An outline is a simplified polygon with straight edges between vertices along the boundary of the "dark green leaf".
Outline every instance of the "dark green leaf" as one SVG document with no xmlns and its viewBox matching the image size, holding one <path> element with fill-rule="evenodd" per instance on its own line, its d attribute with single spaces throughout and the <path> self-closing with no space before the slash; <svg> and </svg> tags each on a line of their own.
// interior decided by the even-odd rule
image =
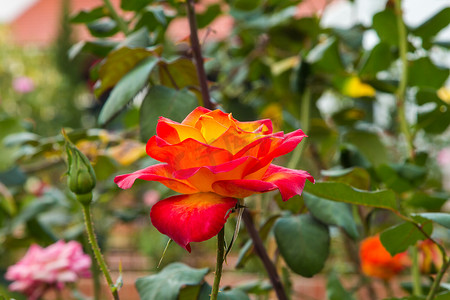
<svg viewBox="0 0 450 300">
<path fill-rule="evenodd" d="M 180 122 L 186 117 L 186 115 L 199 105 L 195 96 L 186 90 L 181 90 L 179 91 L 162 86 L 152 86 L 149 90 L 142 104 L 140 112 L 140 127 L 141 131 L 140 133 L 142 141 L 146 141 L 156 133 L 156 125 L 160 116 L 163 116 L 175 121 Z"/>
<path fill-rule="evenodd" d="M 241 290 L 237 289 L 234 289 L 230 290 L 221 290 L 218 294 L 218 300 L 250 300 L 250 298 Z M 209 300 L 210 298 L 211 293 L 212 289 L 210 285 L 206 283 L 204 283 L 201 288 L 200 295 L 199 294 L 198 300 Z"/>
<path fill-rule="evenodd" d="M 387 9 L 374 15 L 372 27 L 377 33 L 381 41 L 387 43 L 391 45 L 398 45 L 398 29 L 396 17 L 394 10 L 391 8 L 387 8 Z"/>
<path fill-rule="evenodd" d="M 329 200 L 354 204 L 375 207 L 393 210 L 396 210 L 397 206 L 394 192 L 390 190 L 370 191 L 365 191 L 356 189 L 344 183 L 332 182 L 318 182 L 314 184 L 307 183 L 305 186 L 305 191 L 316 196 Z"/>
<path fill-rule="evenodd" d="M 338 226 L 343 228 L 351 238 L 356 239 L 359 235 L 352 213 L 351 208 L 348 204 L 344 203 L 327 200 L 313 195 L 306 192 L 304 192 L 303 197 L 306 205 L 313 216 L 325 224 Z"/>
<path fill-rule="evenodd" d="M 105 57 L 113 48 L 117 46 L 118 42 L 107 40 L 96 40 L 94 41 L 82 41 L 77 43 L 70 48 L 68 55 L 70 60 L 74 59 L 81 53 L 90 53 L 100 57 Z"/>
<path fill-rule="evenodd" d="M 365 53 L 358 68 L 359 68 L 359 76 L 363 78 L 366 77 L 375 78 L 377 73 L 384 70 L 388 69 L 392 62 L 393 58 L 391 52 L 390 46 L 388 44 L 381 42 L 375 46 L 372 50 Z"/>
<path fill-rule="evenodd" d="M 313 67 L 321 71 L 330 72 L 336 73 L 343 69 L 343 67 L 338 48 L 338 44 L 336 39 L 332 37 L 314 47 L 309 53 L 306 58 L 307 62 L 313 65 Z"/>
<path fill-rule="evenodd" d="M 160 6 L 152 6 L 147 8 L 146 8 L 142 14 L 142 15 L 138 20 L 135 29 L 142 28 L 140 27 L 145 27 L 149 30 L 147 31 L 153 32 L 159 28 L 159 27 L 164 28 L 166 28 L 168 24 L 168 21 L 166 16 L 164 12 L 164 8 Z"/>
<path fill-rule="evenodd" d="M 195 269 L 181 263 L 173 263 L 164 268 L 162 271 L 157 274 L 144 277 L 137 279 L 136 283 L 136 287 L 142 300 L 177 300 L 181 288 L 190 285 L 199 285 L 204 280 L 204 276 L 208 273 L 208 268 L 200 269 Z"/>
<path fill-rule="evenodd" d="M 446 213 L 440 213 L 436 212 L 438 213 L 422 213 L 416 214 L 422 217 L 433 221 L 437 223 L 442 226 L 447 227 L 445 228 L 450 229 L 450 214 Z"/>
<path fill-rule="evenodd" d="M 409 246 L 414 245 L 417 241 L 426 239 L 427 237 L 419 230 L 415 224 L 408 222 L 398 225 L 394 226 L 384 231 L 380 235 L 380 239 L 382 243 L 385 248 L 392 256 L 399 253 L 406 251 Z M 432 222 L 426 222 L 421 225 L 423 230 L 430 236 L 433 229 Z"/>
<path fill-rule="evenodd" d="M 346 290 L 345 289 L 342 285 L 336 273 L 333 271 L 328 275 L 327 290 L 327 299 L 330 300 L 354 300 L 354 298 L 351 294 L 351 293 Z"/>
<path fill-rule="evenodd" d="M 437 67 L 430 59 L 429 57 L 423 57 L 413 61 L 412 60 L 409 69 L 409 76 L 408 85 L 411 86 L 415 86 L 423 88 L 428 88 L 439 89 L 449 77 L 449 70 Z"/>
<path fill-rule="evenodd" d="M 123 10 L 132 11 L 138 12 L 149 4 L 153 2 L 152 0 L 122 0 L 121 3 L 121 7 Z"/>
<path fill-rule="evenodd" d="M 357 130 L 352 130 L 347 133 L 344 138 L 346 142 L 348 142 L 356 146 L 367 159 L 375 166 L 384 163 L 388 162 L 388 156 L 386 148 L 381 141 L 379 136 L 375 133 L 369 131 Z"/>
<path fill-rule="evenodd" d="M 199 28 L 203 28 L 209 25 L 215 18 L 221 14 L 221 8 L 220 4 L 214 4 L 209 6 L 208 6 L 207 10 L 201 14 L 197 14 L 197 24 Z"/>
<path fill-rule="evenodd" d="M 119 32 L 119 28 L 115 20 L 109 19 L 100 19 L 102 20 L 95 21 L 88 24 L 87 26 L 91 34 L 96 37 L 109 37 Z"/>
<path fill-rule="evenodd" d="M 105 124 L 118 114 L 124 107 L 136 94 L 144 88 L 147 83 L 149 75 L 158 62 L 158 58 L 154 57 L 148 57 L 124 76 L 117 84 L 112 91 L 100 113 L 98 122 L 101 125 Z"/>
<path fill-rule="evenodd" d="M 321 271 L 329 254 L 330 238 L 327 226 L 317 221 L 309 215 L 286 216 L 278 219 L 274 226 L 274 233 L 280 252 L 290 269 L 296 273 L 305 277 L 311 277 Z"/>
<path fill-rule="evenodd" d="M 85 10 L 81 11 L 71 18 L 71 22 L 74 23 L 85 23 L 92 22 L 105 16 L 106 16 L 106 9 L 102 6 L 100 6 L 89 11 Z"/>
</svg>

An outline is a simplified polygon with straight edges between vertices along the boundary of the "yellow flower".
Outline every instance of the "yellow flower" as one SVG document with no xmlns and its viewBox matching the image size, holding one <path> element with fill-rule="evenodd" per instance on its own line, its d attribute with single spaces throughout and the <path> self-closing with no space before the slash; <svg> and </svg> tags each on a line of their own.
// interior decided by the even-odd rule
<svg viewBox="0 0 450 300">
<path fill-rule="evenodd" d="M 437 96 L 443 101 L 449 105 L 450 105 L 450 88 L 448 87 L 441 87 L 437 92 Z"/>
<path fill-rule="evenodd" d="M 364 97 L 371 97 L 375 96 L 375 92 L 376 93 L 374 88 L 368 84 L 361 82 L 361 80 L 357 77 L 356 76 L 352 76 L 352 77 L 347 78 L 344 82 L 342 89 L 342 94 L 351 97 L 355 98 Z"/>
</svg>

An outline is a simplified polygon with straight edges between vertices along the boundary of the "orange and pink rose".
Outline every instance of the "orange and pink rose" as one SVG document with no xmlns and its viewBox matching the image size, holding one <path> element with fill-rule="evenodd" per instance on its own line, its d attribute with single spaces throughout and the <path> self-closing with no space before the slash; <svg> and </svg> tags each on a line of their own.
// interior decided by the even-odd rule
<svg viewBox="0 0 450 300">
<path fill-rule="evenodd" d="M 137 179 L 159 182 L 182 195 L 175 196 L 161 200 L 153 206 L 150 214 L 153 225 L 161 232 L 167 235 L 190 252 L 190 242 L 198 242 L 206 240 L 216 235 L 224 225 L 230 212 L 237 205 L 237 198 L 243 198 L 258 193 L 262 193 L 278 189 L 284 201 L 302 193 L 306 180 L 314 182 L 313 178 L 307 171 L 290 169 L 272 164 L 273 159 L 291 152 L 301 141 L 305 135 L 300 129 L 288 134 L 281 132 L 273 132 L 272 122 L 268 119 L 249 122 L 239 122 L 230 115 L 219 110 L 212 111 L 199 106 L 180 123 L 161 117 L 156 128 L 157 134 L 148 141 L 146 148 L 147 154 L 162 163 L 151 166 L 133 173 L 117 176 L 114 181 L 120 187 L 124 189 L 130 188 Z"/>
</svg>

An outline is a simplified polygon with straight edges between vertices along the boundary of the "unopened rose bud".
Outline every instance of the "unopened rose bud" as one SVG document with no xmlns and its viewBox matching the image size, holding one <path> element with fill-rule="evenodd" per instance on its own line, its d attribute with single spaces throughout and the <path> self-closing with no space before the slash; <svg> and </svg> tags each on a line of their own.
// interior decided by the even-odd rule
<svg viewBox="0 0 450 300">
<path fill-rule="evenodd" d="M 68 185 L 70 190 L 77 195 L 77 198 L 84 204 L 89 204 L 92 200 L 92 191 L 96 184 L 96 178 L 95 173 L 89 161 L 85 155 L 68 140 L 67 136 L 64 135 L 66 140 L 66 148 L 68 159 L 68 169 L 67 173 L 68 177 Z"/>
</svg>

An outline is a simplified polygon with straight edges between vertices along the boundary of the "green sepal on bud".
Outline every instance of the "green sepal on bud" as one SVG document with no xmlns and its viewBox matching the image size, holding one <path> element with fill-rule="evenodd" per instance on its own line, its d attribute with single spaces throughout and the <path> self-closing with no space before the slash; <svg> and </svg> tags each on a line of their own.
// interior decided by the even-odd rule
<svg viewBox="0 0 450 300">
<path fill-rule="evenodd" d="M 68 175 L 68 185 L 70 190 L 77 195 L 77 198 L 83 205 L 88 204 L 92 201 L 92 191 L 95 187 L 96 183 L 96 178 L 95 173 L 91 164 L 86 156 L 73 144 L 71 142 L 63 130 L 62 133 L 66 141 L 65 146 L 68 158 L 68 170 L 66 174 Z"/>
</svg>

